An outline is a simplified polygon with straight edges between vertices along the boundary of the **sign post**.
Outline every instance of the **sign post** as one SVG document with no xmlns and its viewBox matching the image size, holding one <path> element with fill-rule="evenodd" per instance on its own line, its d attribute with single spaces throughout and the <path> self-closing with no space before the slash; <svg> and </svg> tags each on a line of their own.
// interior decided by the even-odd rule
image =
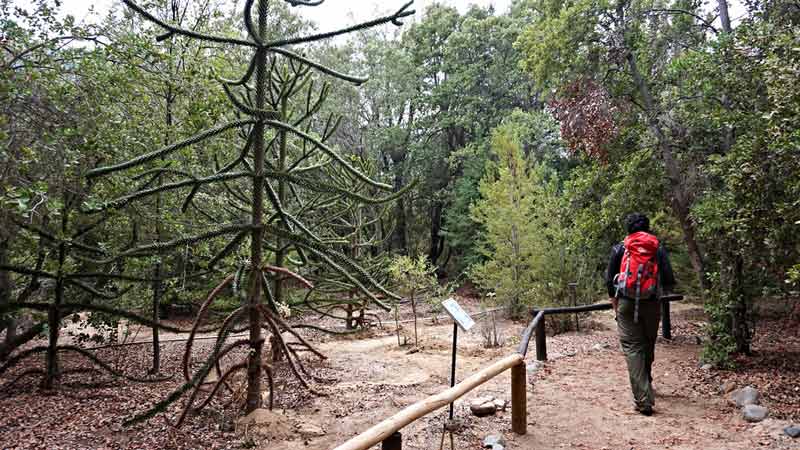
<svg viewBox="0 0 800 450">
<path fill-rule="evenodd" d="M 449 298 L 441 303 L 447 313 L 454 320 L 453 331 L 452 362 L 451 365 L 451 387 L 455 386 L 456 357 L 457 351 L 457 342 L 458 330 L 460 327 L 463 331 L 467 331 L 473 327 L 475 323 L 465 310 L 453 299 Z M 454 404 L 451 402 L 449 412 L 449 419 L 452 423 L 454 416 Z"/>
</svg>

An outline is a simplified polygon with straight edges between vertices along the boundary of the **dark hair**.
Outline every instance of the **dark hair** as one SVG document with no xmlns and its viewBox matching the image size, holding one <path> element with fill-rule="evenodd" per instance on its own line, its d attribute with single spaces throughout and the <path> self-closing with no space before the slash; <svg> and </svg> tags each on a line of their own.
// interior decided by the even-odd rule
<svg viewBox="0 0 800 450">
<path fill-rule="evenodd" d="M 642 231 L 646 232 L 650 232 L 650 226 L 649 219 L 646 215 L 639 213 L 631 213 L 625 217 L 624 221 L 624 225 L 629 235 L 630 234 Z"/>
</svg>

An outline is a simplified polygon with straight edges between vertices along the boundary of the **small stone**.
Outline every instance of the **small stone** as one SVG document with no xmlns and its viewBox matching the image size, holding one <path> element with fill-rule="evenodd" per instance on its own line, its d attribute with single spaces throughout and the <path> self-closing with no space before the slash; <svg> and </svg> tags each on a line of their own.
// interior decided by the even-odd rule
<svg viewBox="0 0 800 450">
<path fill-rule="evenodd" d="M 749 422 L 759 422 L 763 420 L 767 417 L 768 413 L 768 409 L 762 406 L 753 404 L 749 404 L 744 407 L 742 411 L 744 419 Z"/>
<path fill-rule="evenodd" d="M 220 426 L 220 430 L 224 432 L 231 432 L 235 431 L 235 423 L 233 419 L 231 418 L 226 418 L 221 422 Z"/>
<path fill-rule="evenodd" d="M 747 386 L 743 388 L 735 391 L 734 390 L 731 396 L 731 400 L 739 407 L 743 407 L 747 405 L 758 405 L 760 402 L 760 396 L 758 390 L 757 390 L 751 386 Z"/>
<path fill-rule="evenodd" d="M 792 438 L 796 438 L 800 437 L 800 426 L 794 425 L 784 428 L 784 430 L 785 434 Z"/>
<path fill-rule="evenodd" d="M 482 417 L 494 414 L 497 408 L 492 398 L 477 398 L 471 402 L 470 407 L 471 412 L 478 417 Z"/>
<path fill-rule="evenodd" d="M 544 367 L 544 363 L 540 361 L 534 361 L 532 362 L 525 367 L 527 367 L 527 371 L 529 374 L 533 374 L 537 372 Z"/>
<path fill-rule="evenodd" d="M 318 426 L 310 423 L 300 424 L 297 429 L 297 432 L 304 437 L 320 437 L 326 434 L 324 430 Z"/>
<path fill-rule="evenodd" d="M 700 369 L 705 371 L 709 371 L 713 369 L 713 365 L 711 364 L 705 364 L 701 366 Z"/>
<path fill-rule="evenodd" d="M 573 357 L 577 355 L 577 352 L 572 350 L 571 350 L 564 353 L 564 356 L 569 357 Z"/>
<path fill-rule="evenodd" d="M 605 343 L 597 343 L 599 344 L 595 344 L 592 348 L 592 350 L 597 351 L 601 351 L 609 348 L 610 346 L 609 344 Z"/>
<path fill-rule="evenodd" d="M 507 406 L 507 401 L 504 399 L 494 399 L 493 403 L 498 411 L 505 411 Z"/>
<path fill-rule="evenodd" d="M 736 388 L 736 383 L 732 381 L 729 380 L 721 384 L 719 388 L 719 391 L 724 394 L 728 394 L 735 390 Z"/>
<path fill-rule="evenodd" d="M 205 378 L 203 382 L 203 384 L 215 384 L 218 380 L 219 379 L 215 371 L 210 371 Z"/>
<path fill-rule="evenodd" d="M 505 446 L 506 444 L 506 440 L 502 434 L 492 434 L 485 437 L 483 444 L 483 448 L 488 448 L 496 450 Z"/>
</svg>

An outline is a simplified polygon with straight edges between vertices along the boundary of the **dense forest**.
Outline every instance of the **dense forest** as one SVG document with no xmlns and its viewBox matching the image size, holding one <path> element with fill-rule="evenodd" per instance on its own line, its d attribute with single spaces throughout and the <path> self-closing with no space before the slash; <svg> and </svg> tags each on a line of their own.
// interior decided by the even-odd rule
<svg viewBox="0 0 800 450">
<path fill-rule="evenodd" d="M 217 333 L 216 344 L 194 365 L 190 338 L 183 363 L 184 384 L 130 421 L 147 420 L 183 395 L 190 405 L 207 404 L 236 372 L 247 373 L 246 410 L 260 405 L 262 372 L 273 383 L 272 361 L 288 359 L 293 377 L 310 390 L 305 355 L 325 356 L 302 337 L 302 329 L 344 333 L 368 326 L 378 310 L 391 311 L 403 298 L 442 297 L 458 287 L 476 289 L 486 307 L 506 306 L 512 316 L 523 317 L 527 308 L 603 301 L 605 268 L 611 246 L 624 238 L 623 217 L 634 210 L 646 214 L 671 256 L 680 292 L 702 304 L 708 316 L 702 360 L 726 368 L 734 354 L 748 354 L 757 327 L 753 304 L 797 297 L 800 277 L 800 4 L 789 0 L 746 0 L 734 18 L 727 1 L 659 0 L 514 0 L 507 11 L 473 6 L 464 12 L 438 3 L 420 12 L 400 2 L 370 23 L 327 34 L 302 16 L 315 1 L 224 1 L 154 0 L 118 3 L 97 23 L 80 23 L 60 12 L 58 0 L 36 0 L 25 3 L 0 0 L 0 345 L 1 373 L 29 358 L 42 358 L 38 374 L 47 388 L 58 386 L 61 354 L 76 353 L 121 376 L 148 381 L 162 380 L 159 332 Z M 117 339 L 120 320 L 152 328 L 152 360 L 138 373 L 120 373 L 86 348 Z M 79 333 L 67 344 L 60 344 L 63 324 L 81 317 L 106 335 Z M 164 319 L 183 309 L 197 314 L 189 330 Z M 243 359 L 220 370 L 220 360 L 237 348 L 248 350 Z M 196 387 L 214 370 L 219 380 L 209 394 Z M 338 328 L 324 328 L 313 319 L 318 314 L 339 320 Z M 228 335 L 246 330 L 251 334 L 231 344 Z"/>
</svg>

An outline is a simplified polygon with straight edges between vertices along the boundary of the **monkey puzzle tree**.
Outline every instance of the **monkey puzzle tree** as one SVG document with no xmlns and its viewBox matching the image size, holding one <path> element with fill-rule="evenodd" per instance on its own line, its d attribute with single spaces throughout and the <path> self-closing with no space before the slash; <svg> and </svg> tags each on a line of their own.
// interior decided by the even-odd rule
<svg viewBox="0 0 800 450">
<path fill-rule="evenodd" d="M 394 209 L 393 205 L 383 202 L 377 204 L 368 197 L 374 189 L 360 180 L 353 180 L 344 173 L 327 172 L 340 188 L 352 193 L 335 206 L 337 210 L 324 216 L 325 224 L 321 226 L 332 231 L 342 241 L 340 247 L 342 252 L 361 264 L 371 276 L 380 278 L 386 271 L 386 260 L 379 250 L 393 234 L 385 229 L 386 222 L 391 222 L 388 213 Z M 346 329 L 353 330 L 368 326 L 370 317 L 380 321 L 378 316 L 367 311 L 371 299 L 359 291 L 357 287 L 345 277 L 324 265 L 309 276 L 315 285 L 315 289 L 309 291 L 302 305 L 323 317 L 328 317 L 344 321 Z M 353 164 L 364 173 L 372 175 L 376 172 L 375 164 L 365 157 L 354 154 L 349 157 Z M 415 183 L 410 183 L 397 192 L 399 196 L 408 191 Z M 316 325 L 308 328 L 320 329 Z"/>
<path fill-rule="evenodd" d="M 118 253 L 112 259 L 143 257 L 186 245 L 223 240 L 227 243 L 207 265 L 213 267 L 249 241 L 249 253 L 236 272 L 227 276 L 211 291 L 198 312 L 183 359 L 183 370 L 186 382 L 165 399 L 131 421 L 150 418 L 191 390 L 189 400 L 177 423 L 182 423 L 200 392 L 200 384 L 215 367 L 219 378 L 200 407 L 204 407 L 233 374 L 240 371 L 247 371 L 246 412 L 253 411 L 261 406 L 261 376 L 265 373 L 270 383 L 270 400 L 273 396 L 272 367 L 263 361 L 264 328 L 281 348 L 293 373 L 307 389 L 313 390 L 303 375 L 306 371 L 299 356 L 301 350 L 325 358 L 281 318 L 274 290 L 283 283 L 268 280 L 267 276 L 291 277 L 310 289 L 311 285 L 294 268 L 322 262 L 353 284 L 375 303 L 384 307 L 370 289 L 392 296 L 350 257 L 334 249 L 341 240 L 315 227 L 314 216 L 327 215 L 343 199 L 355 199 L 369 203 L 390 202 L 397 194 L 372 199 L 342 188 L 328 173 L 334 173 L 363 183 L 378 191 L 392 192 L 392 186 L 375 181 L 356 168 L 325 142 L 333 126 L 329 119 L 320 133 L 312 131 L 308 121 L 325 98 L 328 87 L 321 88 L 314 101 L 313 90 L 308 86 L 304 111 L 295 115 L 293 98 L 311 83 L 310 73 L 318 73 L 359 84 L 367 79 L 342 73 L 311 60 L 287 47 L 317 41 L 387 23 L 400 24 L 400 19 L 413 14 L 410 1 L 393 14 L 336 31 L 292 38 L 269 40 L 269 0 L 259 0 L 253 17 L 254 0 L 245 1 L 243 14 L 247 38 L 210 35 L 177 27 L 159 19 L 131 0 L 123 0 L 128 7 L 165 30 L 158 40 L 181 36 L 252 51 L 247 71 L 239 80 L 220 80 L 238 118 L 125 162 L 89 171 L 88 177 L 92 179 L 143 166 L 231 131 L 237 131 L 244 141 L 240 153 L 231 160 L 204 174 L 162 169 L 150 170 L 150 176 L 158 176 L 166 170 L 180 178 L 154 186 L 150 185 L 106 203 L 100 210 L 119 209 L 137 201 L 169 191 L 191 189 L 182 205 L 184 210 L 206 197 L 198 194 L 201 189 L 221 186 L 235 202 L 221 209 L 227 220 L 217 210 L 205 213 L 214 226 L 198 234 L 131 248 Z M 189 361 L 194 337 L 214 301 L 229 285 L 242 295 L 242 304 L 226 317 L 219 328 L 215 345 L 202 366 L 190 376 Z M 248 348 L 246 360 L 233 365 L 221 374 L 219 360 L 237 348 Z M 226 339 L 240 322 L 246 322 L 249 338 L 225 345 Z M 321 0 L 286 0 L 292 5 L 317 6 Z M 234 183 L 245 182 L 250 190 L 249 195 Z M 275 265 L 269 264 L 265 250 L 275 255 Z M 287 342 L 282 336 L 283 331 L 294 337 L 297 342 Z"/>
</svg>

